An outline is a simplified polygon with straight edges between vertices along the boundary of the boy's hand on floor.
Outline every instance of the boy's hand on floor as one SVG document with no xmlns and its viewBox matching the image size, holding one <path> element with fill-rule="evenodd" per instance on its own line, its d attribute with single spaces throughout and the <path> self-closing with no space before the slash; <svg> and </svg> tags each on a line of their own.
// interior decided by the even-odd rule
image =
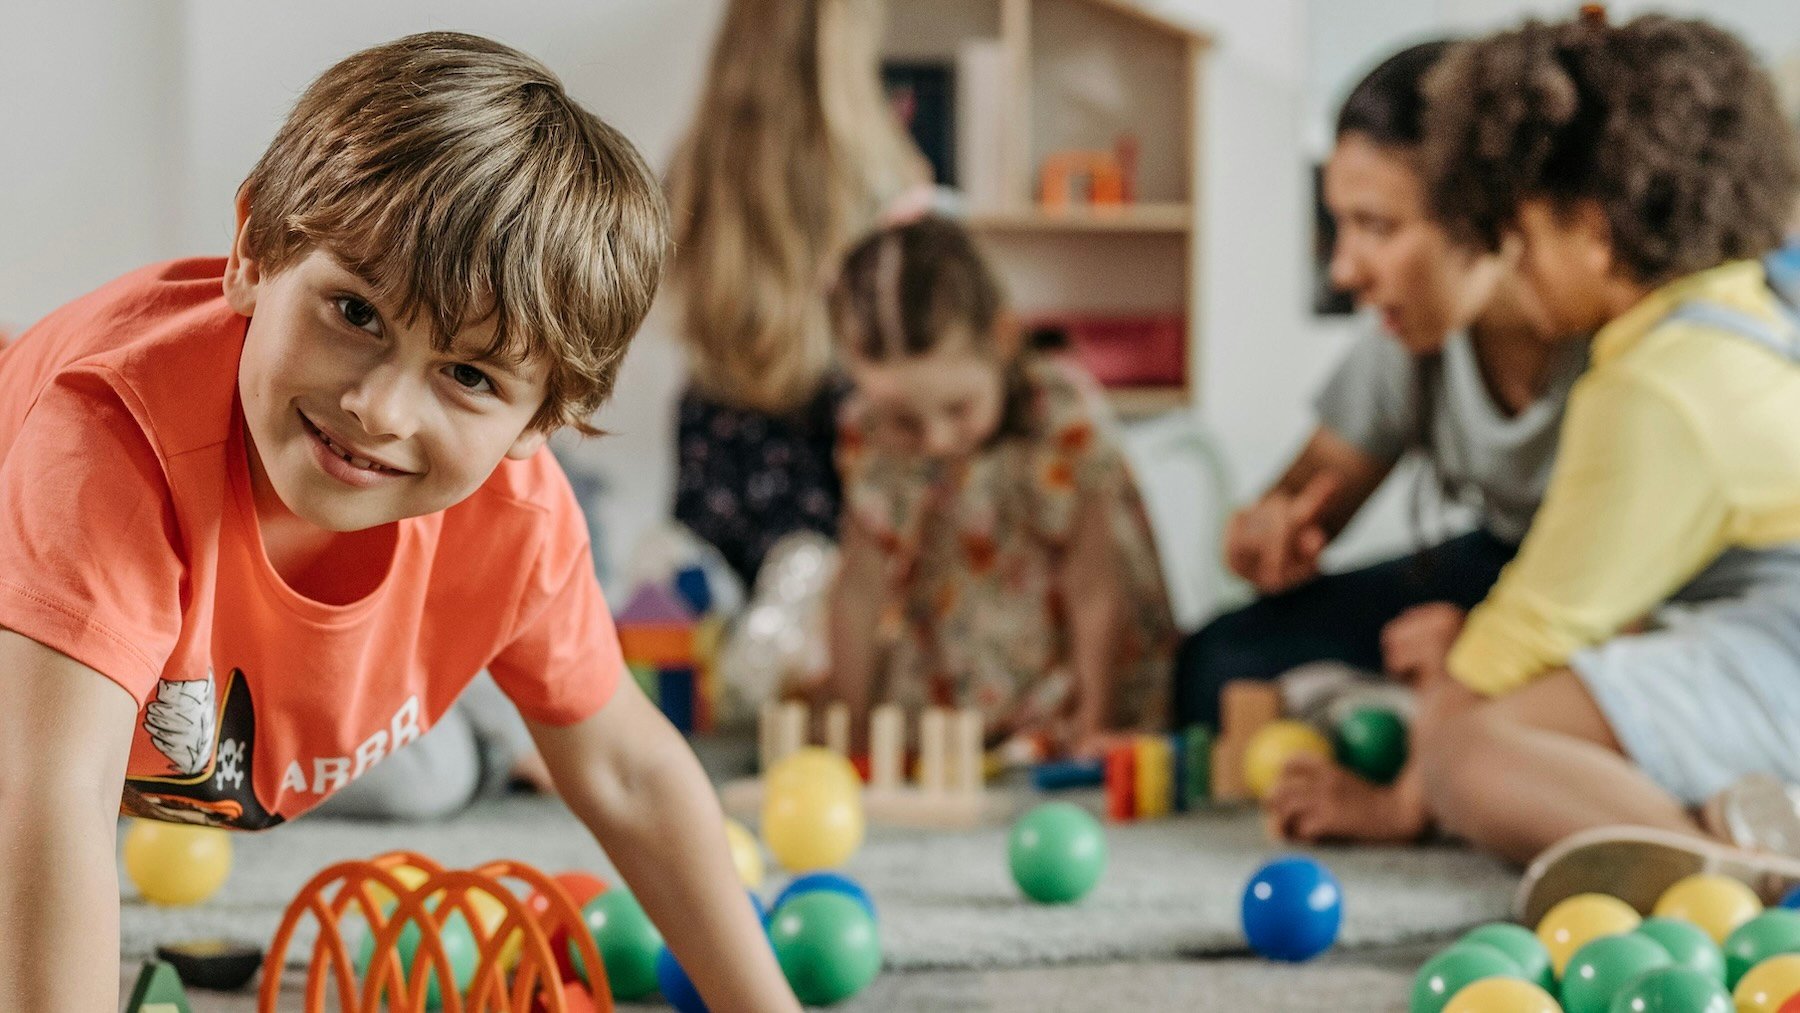
<svg viewBox="0 0 1800 1013">
<path fill-rule="evenodd" d="M 1449 602 L 1433 602 L 1413 607 L 1402 613 L 1383 628 L 1381 638 L 1384 668 L 1396 680 L 1420 690 L 1446 677 L 1448 656 L 1466 620 L 1466 611 Z"/>
<path fill-rule="evenodd" d="M 1323 516 L 1340 484 L 1336 476 L 1325 472 L 1313 477 L 1297 494 L 1274 490 L 1255 503 L 1232 514 L 1226 533 L 1226 560 L 1231 569 L 1267 595 L 1292 589 L 1318 575 L 1318 558 L 1330 540 L 1323 526 Z"/>
</svg>

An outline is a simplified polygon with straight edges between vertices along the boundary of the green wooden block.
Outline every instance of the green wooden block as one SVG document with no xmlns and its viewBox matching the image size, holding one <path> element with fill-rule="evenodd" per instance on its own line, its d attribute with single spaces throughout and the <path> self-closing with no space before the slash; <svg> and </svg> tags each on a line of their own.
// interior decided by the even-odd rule
<svg viewBox="0 0 1800 1013">
<path fill-rule="evenodd" d="M 125 1013 L 192 1013 L 179 976 L 172 965 L 159 960 L 152 959 L 145 962 L 132 992 Z"/>
<path fill-rule="evenodd" d="M 1183 731 L 1184 747 L 1183 751 L 1184 775 L 1181 779 L 1182 793 L 1182 808 L 1187 811 L 1201 808 L 1211 803 L 1211 758 L 1213 739 L 1210 729 L 1202 725 L 1193 725 Z"/>
<path fill-rule="evenodd" d="M 628 664 L 629 670 L 641 689 L 651 702 L 660 706 L 660 673 L 654 666 L 637 663 Z"/>
</svg>

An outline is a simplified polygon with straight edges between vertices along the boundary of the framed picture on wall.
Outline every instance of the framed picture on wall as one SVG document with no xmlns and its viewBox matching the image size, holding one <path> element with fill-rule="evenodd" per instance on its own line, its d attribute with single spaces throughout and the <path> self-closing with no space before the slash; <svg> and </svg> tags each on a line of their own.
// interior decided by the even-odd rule
<svg viewBox="0 0 1800 1013">
<path fill-rule="evenodd" d="M 955 157 L 954 74 L 950 64 L 925 62 L 889 62 L 882 65 L 882 79 L 885 92 L 895 112 L 931 165 L 936 183 L 946 186 L 956 186 Z"/>
</svg>

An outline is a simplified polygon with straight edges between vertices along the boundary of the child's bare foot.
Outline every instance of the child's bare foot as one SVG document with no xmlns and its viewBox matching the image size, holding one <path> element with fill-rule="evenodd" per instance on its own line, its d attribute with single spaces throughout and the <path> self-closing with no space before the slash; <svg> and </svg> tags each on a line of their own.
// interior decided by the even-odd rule
<svg viewBox="0 0 1800 1013">
<path fill-rule="evenodd" d="M 1380 786 L 1367 781 L 1323 758 L 1299 755 L 1288 763 L 1264 805 L 1270 837 L 1294 842 L 1351 841 L 1371 843 L 1411 843 L 1422 837 L 1430 826 L 1422 793 L 1404 776 L 1392 786 Z"/>
</svg>

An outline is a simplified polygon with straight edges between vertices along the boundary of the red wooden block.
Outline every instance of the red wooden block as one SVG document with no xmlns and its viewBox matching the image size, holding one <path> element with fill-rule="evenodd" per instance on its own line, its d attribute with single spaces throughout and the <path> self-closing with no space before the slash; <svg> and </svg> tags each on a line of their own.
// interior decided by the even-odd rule
<svg viewBox="0 0 1800 1013">
<path fill-rule="evenodd" d="M 1134 744 L 1127 743 L 1109 749 L 1105 758 L 1105 787 L 1108 819 L 1119 822 L 1133 821 L 1137 816 L 1136 798 L 1136 752 Z"/>
</svg>

